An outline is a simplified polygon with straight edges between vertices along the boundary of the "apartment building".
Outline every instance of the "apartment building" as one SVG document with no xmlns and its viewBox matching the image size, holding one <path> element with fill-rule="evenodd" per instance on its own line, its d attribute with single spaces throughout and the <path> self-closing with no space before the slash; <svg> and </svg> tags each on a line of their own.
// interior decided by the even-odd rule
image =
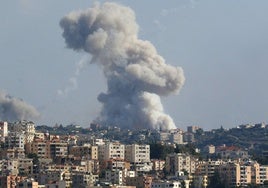
<svg viewBox="0 0 268 188">
<path fill-rule="evenodd" d="M 11 132 L 13 132 L 24 133 L 25 137 L 25 143 L 31 143 L 33 141 L 35 134 L 35 125 L 32 121 L 28 121 L 24 120 L 23 121 L 19 121 L 14 123 L 11 127 Z"/>
<path fill-rule="evenodd" d="M 8 137 L 5 139 L 6 145 L 8 148 L 16 148 L 23 149 L 24 151 L 25 147 L 24 149 L 25 139 L 25 134 L 22 132 L 10 132 L 9 134 L 8 132 Z"/>
<path fill-rule="evenodd" d="M 99 174 L 100 170 L 100 168 L 99 161 L 97 160 L 81 160 L 81 166 L 84 167 L 85 167 L 85 172 L 87 172 L 95 174 Z"/>
<path fill-rule="evenodd" d="M 133 144 L 131 145 L 126 145 L 125 150 L 125 158 L 126 160 L 131 162 L 132 163 L 149 162 L 150 162 L 150 145 L 143 145 Z"/>
<path fill-rule="evenodd" d="M 26 179 L 26 177 L 14 175 L 10 175 L 6 176 L 0 176 L 0 188 L 15 188 L 18 181 L 19 182 L 20 182 Z"/>
<path fill-rule="evenodd" d="M 104 161 L 103 168 L 110 170 L 126 170 L 124 169 L 130 170 L 130 162 L 126 161 L 122 159 L 109 159 L 111 160 Z"/>
<path fill-rule="evenodd" d="M 39 188 L 38 182 L 35 181 L 30 179 L 26 179 L 22 181 L 18 183 L 17 182 L 16 188 Z"/>
<path fill-rule="evenodd" d="M 196 164 L 196 166 L 195 175 L 200 176 L 205 176 L 212 177 L 215 173 L 216 169 L 217 170 L 219 166 L 224 164 L 227 162 L 220 160 L 209 160 L 207 161 L 198 161 Z"/>
<path fill-rule="evenodd" d="M 263 184 L 264 180 L 268 180 L 268 166 L 262 166 L 257 163 L 258 162 L 252 161 L 243 162 L 239 161 L 233 161 L 235 162 L 230 162 L 225 164 L 218 167 L 220 176 L 223 181 L 227 182 L 228 185 L 233 186 L 246 186 L 249 184 L 256 184 L 258 185 Z"/>
<path fill-rule="evenodd" d="M 182 183 L 179 181 L 153 181 L 151 185 L 151 188 L 178 188 L 182 187 Z M 186 187 L 184 188 L 189 188 L 189 184 L 188 184 L 184 186 Z"/>
<path fill-rule="evenodd" d="M 136 188 L 151 188 L 152 180 L 153 182 L 153 177 L 149 176 L 137 176 L 135 177 L 126 177 L 126 185 L 132 186 L 136 186 Z"/>
<path fill-rule="evenodd" d="M 234 146 L 227 146 L 223 145 L 223 146 L 218 147 L 215 152 L 215 154 L 219 156 L 223 159 L 234 159 L 241 158 L 245 159 L 249 158 L 248 153 L 248 152 L 238 147 Z"/>
<path fill-rule="evenodd" d="M 75 157 L 91 159 L 95 159 L 96 161 L 98 158 L 98 147 L 96 146 L 92 146 L 88 144 L 89 145 L 79 146 L 74 146 L 70 147 L 69 151 L 69 155 L 73 155 Z"/>
<path fill-rule="evenodd" d="M 8 122 L 4 121 L 0 121 L 0 140 L 1 142 L 5 142 L 5 139 L 8 135 Z"/>
<path fill-rule="evenodd" d="M 74 173 L 72 176 L 73 185 L 75 185 L 75 187 L 84 188 L 90 187 L 95 185 L 99 180 L 99 176 L 97 175 L 91 174 L 93 173 Z"/>
<path fill-rule="evenodd" d="M 218 169 L 219 169 L 219 173 L 222 180 L 222 181 L 226 182 L 229 186 L 246 186 L 251 183 L 251 166 L 240 165 L 239 163 L 235 162 L 230 162 L 223 165 L 220 165 Z"/>
<path fill-rule="evenodd" d="M 164 169 L 165 165 L 165 161 L 163 160 L 156 159 L 152 159 L 151 161 L 152 165 L 152 170 L 157 171 L 162 171 Z"/>
<path fill-rule="evenodd" d="M 31 143 L 30 148 L 30 153 L 35 153 L 40 158 L 50 158 L 50 142 L 39 138 L 35 138 L 34 140 L 35 141 Z"/>
<path fill-rule="evenodd" d="M 124 182 L 125 178 L 124 175 L 124 171 L 120 170 L 106 170 L 105 173 L 105 181 L 110 182 L 113 184 L 120 185 L 125 185 L 125 180 Z"/>
<path fill-rule="evenodd" d="M 174 153 L 172 154 L 168 154 L 166 158 L 166 170 L 169 174 L 176 175 L 181 172 L 185 171 L 190 174 L 193 174 L 195 171 L 196 166 L 196 162 L 197 160 L 195 158 L 188 154 L 180 153 Z"/>
<path fill-rule="evenodd" d="M 98 148 L 98 158 L 100 161 L 112 159 L 125 159 L 125 145 L 118 142 L 114 142 L 112 143 L 107 143 L 103 145 L 99 145 Z"/>
</svg>

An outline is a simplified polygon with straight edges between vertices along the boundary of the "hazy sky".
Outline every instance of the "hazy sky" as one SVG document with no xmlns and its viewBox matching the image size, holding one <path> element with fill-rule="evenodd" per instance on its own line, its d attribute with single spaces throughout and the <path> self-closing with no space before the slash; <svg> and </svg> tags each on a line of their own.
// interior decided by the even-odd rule
<svg viewBox="0 0 268 188">
<path fill-rule="evenodd" d="M 149 1 L 137 0 L 133 1 L 118 0 L 118 2 L 135 10 L 137 22 L 140 26 L 139 37 L 154 44 L 159 54 L 166 59 L 166 63 L 183 68 L 186 79 L 185 83 L 179 95 L 169 96 L 162 99 L 165 110 L 174 120 L 177 126 L 181 128 L 192 125 L 199 125 L 205 129 L 218 128 L 222 125 L 226 128 L 232 127 L 245 123 L 252 123 L 267 122 L 268 102 L 267 94 L 268 47 L 268 1 L 264 0 L 255 1 L 247 0 L 228 1 L 224 0 L 191 0 Z M 54 125 L 56 123 L 68 124 L 75 123 L 87 126 L 98 114 L 100 110 L 100 104 L 97 100 L 98 93 L 106 91 L 106 81 L 101 70 L 95 64 L 87 65 L 80 69 L 78 64 L 89 58 L 84 52 L 77 53 L 66 47 L 59 24 L 60 19 L 71 11 L 91 7 L 94 1 L 79 0 L 71 1 L 55 0 L 18 0 L 18 1 L 3 1 L 0 8 L 0 90 L 22 99 L 35 107 L 41 113 L 41 118 L 35 121 L 38 124 Z"/>
</svg>

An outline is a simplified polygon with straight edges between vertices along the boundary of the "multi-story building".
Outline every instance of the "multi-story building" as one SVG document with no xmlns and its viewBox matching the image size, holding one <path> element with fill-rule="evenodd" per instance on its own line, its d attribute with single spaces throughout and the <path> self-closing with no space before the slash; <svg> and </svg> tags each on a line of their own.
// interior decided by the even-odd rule
<svg viewBox="0 0 268 188">
<path fill-rule="evenodd" d="M 116 159 L 125 159 L 125 145 L 122 144 L 118 142 L 113 142 L 115 143 L 107 143 L 104 145 L 99 145 L 98 148 L 98 158 L 101 162 L 103 160 Z"/>
<path fill-rule="evenodd" d="M 124 178 L 124 172 L 121 170 L 106 170 L 105 173 L 105 181 L 110 182 L 113 184 L 121 185 L 125 185 Z"/>
<path fill-rule="evenodd" d="M 256 161 L 248 161 L 244 162 L 239 160 L 237 161 L 229 162 L 225 164 L 219 166 L 218 168 L 221 179 L 225 182 L 230 186 L 248 186 L 248 184 L 256 184 L 258 185 L 263 184 L 265 180 L 268 180 L 268 166 L 263 166 L 259 165 Z"/>
<path fill-rule="evenodd" d="M 148 145 L 143 145 L 133 144 L 131 145 L 126 145 L 125 154 L 125 159 L 128 161 L 130 161 L 132 169 L 138 171 L 148 171 L 152 170 L 152 165 L 150 161 L 150 146 Z"/>
<path fill-rule="evenodd" d="M 8 160 L 3 160 L 2 169 L 2 174 L 8 176 L 6 175 L 10 175 L 17 176 L 19 173 L 18 164 L 18 160 L 16 159 L 6 159 Z"/>
<path fill-rule="evenodd" d="M 182 183 L 179 181 L 153 181 L 151 185 L 151 188 L 178 188 L 182 186 Z M 184 186 L 187 188 L 189 188 L 189 184 L 188 184 Z"/>
<path fill-rule="evenodd" d="M 85 145 L 83 146 L 74 146 L 70 147 L 69 151 L 69 155 L 73 155 L 73 156 L 82 158 L 93 159 L 97 160 L 98 158 L 98 148 L 97 146 Z"/>
<path fill-rule="evenodd" d="M 126 180 L 126 185 L 132 186 L 136 186 L 136 188 L 151 188 L 151 186 L 153 178 L 150 176 L 137 176 L 135 177 L 127 177 Z"/>
<path fill-rule="evenodd" d="M 166 158 L 166 165 L 165 170 L 170 174 L 176 175 L 180 173 L 181 172 L 185 172 L 185 170 L 188 174 L 192 174 L 195 172 L 196 164 L 196 159 L 190 155 L 181 153 L 175 153 L 171 154 L 168 154 Z"/>
<path fill-rule="evenodd" d="M 209 160 L 207 161 L 198 161 L 196 164 L 196 168 L 195 175 L 200 176 L 205 176 L 212 177 L 215 173 L 216 169 L 221 165 L 225 164 L 227 162 L 220 160 L 215 160 L 217 161 Z"/>
<path fill-rule="evenodd" d="M 246 159 L 249 158 L 248 153 L 247 151 L 242 149 L 235 146 L 227 146 L 223 145 L 223 146 L 218 147 L 216 150 L 215 154 L 220 156 L 223 159 L 235 159 L 242 158 Z"/>
<path fill-rule="evenodd" d="M 4 121 L 0 121 L 0 140 L 1 142 L 5 142 L 5 139 L 8 135 L 8 122 Z"/>
<path fill-rule="evenodd" d="M 26 179 L 22 181 L 18 183 L 17 182 L 16 188 L 38 188 L 39 187 L 38 182 L 35 181 L 30 179 Z"/>
<path fill-rule="evenodd" d="M 162 171 L 164 169 L 165 165 L 165 161 L 164 160 L 154 159 L 152 160 L 151 160 L 153 167 L 152 165 L 152 170 L 157 171 Z"/>
<path fill-rule="evenodd" d="M 91 173 L 74 173 L 72 176 L 72 180 L 73 184 L 75 187 L 84 188 L 90 187 L 95 185 L 99 180 L 99 176 L 97 175 L 95 175 Z"/>
<path fill-rule="evenodd" d="M 8 135 L 8 136 L 5 141 L 7 146 L 7 148 L 16 148 L 23 149 L 24 151 L 25 138 L 25 134 L 22 132 L 10 132 Z"/>
<path fill-rule="evenodd" d="M 150 162 L 150 145 L 143 145 L 134 144 L 130 145 L 126 145 L 125 150 L 125 159 L 131 162 L 132 163 L 149 162 Z"/>
<path fill-rule="evenodd" d="M 197 130 L 202 129 L 198 126 L 188 126 L 187 128 L 187 132 L 190 133 L 196 133 Z"/>
<path fill-rule="evenodd" d="M 30 153 L 35 153 L 40 158 L 50 158 L 50 142 L 39 138 L 34 139 L 34 142 L 31 143 L 30 148 L 31 146 L 30 150 Z"/>
<path fill-rule="evenodd" d="M 130 170 L 130 162 L 126 161 L 122 159 L 109 159 L 111 160 L 104 161 L 103 165 L 102 166 L 103 168 L 111 170 L 126 170 L 124 169 Z"/>
<path fill-rule="evenodd" d="M 25 143 L 29 143 L 33 141 L 35 134 L 35 125 L 32 121 L 28 121 L 24 120 L 23 121 L 19 121 L 14 123 L 11 127 L 11 132 L 13 132 L 24 133 L 25 137 Z"/>
<path fill-rule="evenodd" d="M 97 160 L 82 160 L 81 162 L 81 166 L 84 166 L 85 168 L 85 172 L 96 174 L 99 174 L 100 170 L 99 161 Z"/>
<path fill-rule="evenodd" d="M 183 132 L 184 131 L 180 130 L 175 131 L 177 132 L 171 133 L 170 137 L 170 141 L 173 143 L 178 144 L 184 144 L 183 139 Z"/>
<path fill-rule="evenodd" d="M 209 154 L 214 154 L 216 150 L 216 147 L 213 145 L 209 145 L 205 147 L 206 152 Z"/>
<path fill-rule="evenodd" d="M 22 181 L 26 179 L 26 177 L 14 175 L 9 175 L 7 176 L 0 176 L 0 188 L 15 188 L 17 183 Z"/>
<path fill-rule="evenodd" d="M 246 186 L 251 183 L 251 166 L 240 165 L 238 162 L 230 162 L 223 165 L 221 165 L 218 167 L 220 176 L 222 180 L 222 181 L 226 182 L 229 186 Z"/>
<path fill-rule="evenodd" d="M 53 160 L 54 159 L 58 157 L 66 157 L 68 154 L 68 150 L 67 143 L 59 140 L 55 140 L 49 143 L 50 147 L 50 156 Z"/>
<path fill-rule="evenodd" d="M 260 183 L 261 184 L 265 183 L 264 182 L 264 181 L 268 181 L 268 165 L 264 165 L 266 166 L 260 166 L 259 169 Z"/>
</svg>

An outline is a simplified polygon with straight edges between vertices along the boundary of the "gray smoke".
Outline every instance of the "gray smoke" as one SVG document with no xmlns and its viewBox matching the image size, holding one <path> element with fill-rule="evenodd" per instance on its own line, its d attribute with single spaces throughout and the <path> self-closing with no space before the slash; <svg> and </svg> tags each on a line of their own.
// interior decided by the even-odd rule
<svg viewBox="0 0 268 188">
<path fill-rule="evenodd" d="M 138 32 L 139 28 L 135 20 L 135 14 L 130 8 L 114 3 L 97 4 L 84 11 L 76 11 L 69 14 L 60 20 L 60 25 L 63 30 L 63 36 L 68 47 L 78 51 L 83 50 L 92 56 L 92 62 L 100 65 L 107 80 L 107 92 L 99 94 L 98 99 L 103 105 L 102 110 L 98 119 L 100 122 L 127 128 L 142 128 L 171 129 L 176 127 L 172 119 L 169 115 L 165 114 L 159 96 L 165 96 L 177 93 L 183 85 L 185 80 L 183 71 L 180 67 L 176 67 L 166 64 L 164 59 L 158 54 L 154 46 L 148 41 L 138 39 Z"/>
<path fill-rule="evenodd" d="M 30 120 L 37 119 L 40 115 L 38 111 L 31 105 L 28 104 L 21 99 L 15 98 L 7 94 L 6 92 L 0 91 L 0 119 L 8 121 L 28 120 Z"/>
</svg>

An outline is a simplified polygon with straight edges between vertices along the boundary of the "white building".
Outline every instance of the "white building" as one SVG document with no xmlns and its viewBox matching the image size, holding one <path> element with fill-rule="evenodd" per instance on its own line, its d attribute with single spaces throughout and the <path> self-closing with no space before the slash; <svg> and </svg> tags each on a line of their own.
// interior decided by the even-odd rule
<svg viewBox="0 0 268 188">
<path fill-rule="evenodd" d="M 1 122 L 0 123 L 0 141 L 5 142 L 5 137 L 9 136 L 8 135 L 8 122 L 4 121 L 3 121 Z"/>
<path fill-rule="evenodd" d="M 24 133 L 25 137 L 25 143 L 29 143 L 33 141 L 35 134 L 35 125 L 32 121 L 28 121 L 25 120 L 21 121 L 15 122 L 13 126 L 12 125 L 12 129 L 11 131 L 13 132 Z"/>
<path fill-rule="evenodd" d="M 99 176 L 97 175 L 91 174 L 93 173 L 74 173 L 72 176 L 73 186 L 78 187 L 88 187 L 93 186 L 98 180 L 99 182 Z"/>
<path fill-rule="evenodd" d="M 126 145 L 125 152 L 125 159 L 129 161 L 130 162 L 138 163 L 143 162 L 150 162 L 150 145 L 143 145 L 133 144 L 131 145 Z"/>
<path fill-rule="evenodd" d="M 124 184 L 124 172 L 121 170 L 116 170 L 110 171 L 112 170 L 106 170 L 105 173 L 105 181 L 110 182 L 113 184 L 122 185 Z"/>
<path fill-rule="evenodd" d="M 8 137 L 6 139 L 6 143 L 8 147 L 9 148 L 20 149 L 24 150 L 25 136 L 23 133 L 22 131 L 22 133 L 16 132 L 10 132 L 9 134 L 8 132 Z"/>
<path fill-rule="evenodd" d="M 175 153 L 173 154 L 168 154 L 166 158 L 166 171 L 171 174 L 175 175 L 181 172 L 182 172 L 186 171 L 187 173 L 192 174 L 195 172 L 196 164 L 196 159 L 190 155 L 188 154 L 179 153 Z"/>
<path fill-rule="evenodd" d="M 131 145 L 126 145 L 125 154 L 125 159 L 131 163 L 132 169 L 134 169 L 141 172 L 142 171 L 147 172 L 152 170 L 152 164 L 150 161 L 150 145 L 143 145 L 133 144 Z"/>
<path fill-rule="evenodd" d="M 180 181 L 161 181 L 157 182 L 152 182 L 151 187 L 152 188 L 178 188 L 182 187 L 182 185 Z M 189 183 L 186 183 L 185 186 L 185 188 L 189 188 Z"/>
<path fill-rule="evenodd" d="M 118 142 L 114 142 L 116 143 L 107 143 L 104 145 L 99 145 L 98 148 L 98 152 L 99 156 L 98 157 L 100 161 L 104 160 L 115 159 L 125 159 L 125 145 L 122 144 Z"/>
</svg>

